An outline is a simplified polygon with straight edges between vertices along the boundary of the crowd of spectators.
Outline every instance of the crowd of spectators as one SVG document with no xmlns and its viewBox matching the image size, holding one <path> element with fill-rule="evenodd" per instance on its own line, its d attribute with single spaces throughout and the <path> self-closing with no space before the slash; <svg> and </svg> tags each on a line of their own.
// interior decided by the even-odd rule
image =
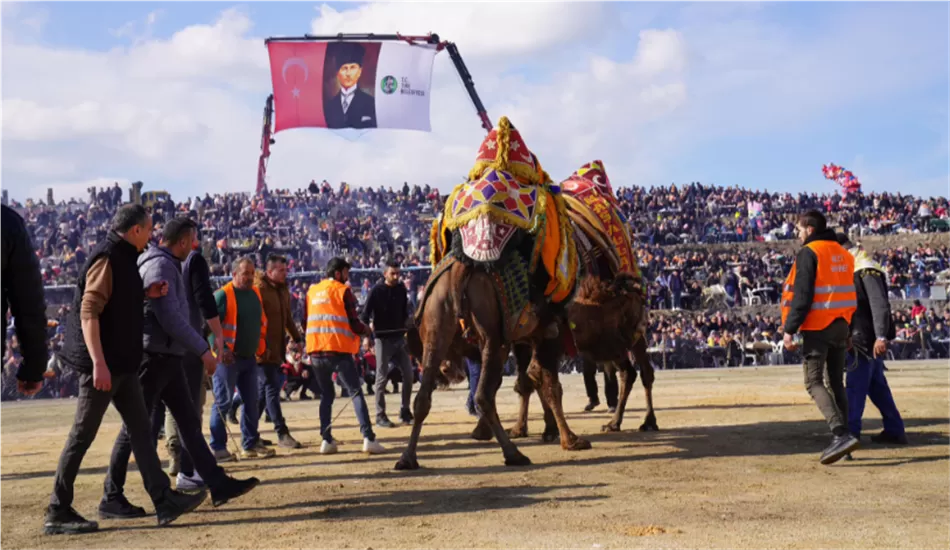
<svg viewBox="0 0 950 550">
<path fill-rule="evenodd" d="M 650 287 L 651 309 L 673 309 L 672 315 L 654 318 L 650 347 L 672 366 L 731 365 L 749 362 L 789 362 L 797 359 L 779 351 L 775 317 L 733 314 L 731 306 L 778 304 L 781 285 L 795 257 L 778 249 L 761 250 L 735 246 L 728 251 L 666 246 L 794 239 L 794 216 L 807 208 L 820 208 L 831 222 L 859 236 L 948 230 L 947 198 L 924 199 L 902 194 L 796 195 L 694 184 L 680 186 L 617 189 L 618 200 L 637 240 L 639 262 Z M 411 301 L 416 304 L 427 276 L 429 225 L 445 197 L 429 185 L 371 189 L 312 181 L 305 189 L 272 191 L 256 197 L 246 193 L 194 196 L 177 203 L 166 193 L 154 193 L 145 201 L 155 224 L 156 243 L 164 222 L 177 215 L 188 215 L 200 223 L 203 254 L 209 259 L 213 276 L 225 279 L 232 261 L 240 255 L 256 255 L 260 263 L 272 252 L 289 257 L 290 287 L 297 319 L 303 318 L 303 301 L 308 285 L 319 277 L 328 258 L 345 254 L 354 265 L 350 281 L 362 303 L 388 257 L 403 263 Z M 24 216 L 40 260 L 50 311 L 51 361 L 43 396 L 72 395 L 76 382 L 60 367 L 55 353 L 61 344 L 65 312 L 79 270 L 91 246 L 105 237 L 113 212 L 123 203 L 123 190 L 118 186 L 90 190 L 89 199 L 57 202 L 30 201 L 8 204 Z M 893 298 L 926 298 L 939 273 L 950 268 L 950 251 L 946 248 L 894 248 L 873 255 L 887 271 Z M 899 357 L 947 356 L 946 341 L 950 312 L 897 312 L 899 346 L 892 351 Z M 15 338 L 3 363 L 3 398 L 8 399 L 11 367 L 19 360 Z M 701 313 L 712 306 L 721 310 L 712 314 Z M 746 348 L 759 344 L 753 353 Z"/>
</svg>

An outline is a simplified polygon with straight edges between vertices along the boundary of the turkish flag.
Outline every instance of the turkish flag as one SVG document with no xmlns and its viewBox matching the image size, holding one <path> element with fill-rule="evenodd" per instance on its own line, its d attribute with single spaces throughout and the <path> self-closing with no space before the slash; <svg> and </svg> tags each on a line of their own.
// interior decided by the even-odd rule
<svg viewBox="0 0 950 550">
<path fill-rule="evenodd" d="M 267 44 L 269 53 L 272 81 L 274 93 L 275 133 L 288 129 L 299 127 L 327 127 L 323 110 L 323 76 L 326 51 L 326 42 L 307 42 L 271 42 Z"/>
</svg>

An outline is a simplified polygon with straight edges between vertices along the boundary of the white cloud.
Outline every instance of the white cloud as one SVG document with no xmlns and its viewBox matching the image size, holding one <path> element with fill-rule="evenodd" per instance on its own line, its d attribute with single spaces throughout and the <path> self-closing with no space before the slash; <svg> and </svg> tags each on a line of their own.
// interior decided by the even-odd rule
<svg viewBox="0 0 950 550">
<path fill-rule="evenodd" d="M 340 12 L 325 4 L 318 8 L 319 15 L 312 23 L 312 34 L 362 33 L 393 34 L 396 30 L 405 35 L 424 35 L 434 31 L 443 39 L 455 42 L 467 58 L 502 57 L 516 63 L 518 56 L 539 52 L 583 37 L 605 23 L 605 9 L 603 4 L 592 2 L 566 4 L 555 2 L 544 3 L 470 2 L 416 3 L 393 2 L 365 4 L 355 9 Z"/>
<path fill-rule="evenodd" d="M 585 54 L 586 45 L 610 27 L 610 14 L 602 4 L 393 4 L 368 4 L 342 13 L 323 5 L 310 27 L 313 33 L 368 32 L 438 33 L 458 44 L 493 121 L 508 114 L 554 178 L 563 177 L 594 157 L 604 160 L 615 185 L 654 184 L 698 144 L 728 135 L 772 131 L 785 125 L 814 124 L 838 105 L 894 93 L 933 73 L 932 38 L 906 36 L 907 21 L 898 29 L 869 22 L 873 35 L 849 27 L 809 44 L 791 37 L 787 31 L 752 18 L 757 10 L 745 10 L 739 20 L 717 18 L 717 12 L 690 11 L 696 19 L 633 34 L 636 47 L 620 58 Z M 49 186 L 84 191 L 89 181 L 144 179 L 147 188 L 166 188 L 181 199 L 195 192 L 253 190 L 259 148 L 261 111 L 271 84 L 266 49 L 245 12 L 229 8 L 211 23 L 190 25 L 165 39 L 148 38 L 103 52 L 58 48 L 5 39 L 3 57 L 3 184 L 18 198 Z M 404 181 L 450 188 L 468 171 L 484 132 L 445 52 L 437 56 L 432 101 L 432 133 L 373 130 L 352 141 L 328 130 L 298 129 L 277 134 L 268 174 L 272 187 L 297 187 L 313 179 L 376 185 L 397 185 Z M 540 76 L 515 73 L 511 67 L 526 67 L 565 47 L 576 57 L 560 71 Z M 824 87 L 822 62 L 853 85 Z"/>
</svg>

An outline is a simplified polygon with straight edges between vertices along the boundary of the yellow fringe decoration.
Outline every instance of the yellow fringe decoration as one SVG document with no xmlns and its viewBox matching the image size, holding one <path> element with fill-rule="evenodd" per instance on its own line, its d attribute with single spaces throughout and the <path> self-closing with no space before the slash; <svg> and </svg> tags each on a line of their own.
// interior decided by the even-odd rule
<svg viewBox="0 0 950 550">
<path fill-rule="evenodd" d="M 438 238 L 440 231 L 440 217 L 437 217 L 433 220 L 430 235 L 430 265 L 434 268 L 441 259 L 442 253 L 442 244 Z"/>
</svg>

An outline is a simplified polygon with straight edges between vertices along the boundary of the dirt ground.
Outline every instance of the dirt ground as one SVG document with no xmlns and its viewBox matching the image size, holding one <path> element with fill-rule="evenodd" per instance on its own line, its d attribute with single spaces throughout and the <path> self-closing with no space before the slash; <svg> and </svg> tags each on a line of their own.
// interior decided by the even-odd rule
<svg viewBox="0 0 950 550">
<path fill-rule="evenodd" d="M 359 435 L 351 407 L 341 415 L 335 435 L 346 443 L 337 456 L 319 455 L 317 401 L 284 403 L 284 410 L 294 434 L 307 446 L 297 451 L 279 450 L 277 457 L 225 466 L 232 474 L 260 476 L 263 484 L 248 496 L 214 510 L 209 501 L 168 528 L 156 529 L 153 518 L 130 521 L 101 520 L 99 533 L 79 536 L 43 536 L 42 521 L 57 461 L 74 413 L 75 401 L 13 403 L 2 407 L 2 548 L 399 548 L 514 547 L 629 548 L 947 548 L 950 541 L 948 423 L 948 361 L 893 363 L 888 374 L 912 444 L 907 447 L 864 446 L 851 461 L 821 467 L 817 458 L 829 439 L 827 428 L 804 389 L 800 367 L 778 367 L 658 372 L 655 396 L 660 433 L 638 433 L 644 399 L 638 381 L 623 433 L 599 434 L 608 417 L 603 406 L 593 413 L 581 413 L 586 400 L 581 376 L 564 376 L 565 403 L 572 429 L 593 441 L 593 450 L 571 453 L 539 441 L 540 403 L 532 401 L 531 436 L 519 444 L 535 465 L 519 468 L 505 467 L 497 444 L 474 442 L 467 437 L 474 424 L 464 409 L 465 387 L 438 392 L 419 448 L 420 471 L 396 472 L 392 468 L 408 438 L 410 428 L 380 429 L 380 440 L 392 451 L 370 458 L 359 453 Z M 111 445 L 120 425 L 117 414 L 111 409 L 78 477 L 75 508 L 94 519 Z M 499 394 L 501 418 L 510 427 L 517 403 L 509 377 Z M 137 475 L 132 472 L 127 494 L 133 502 L 151 508 Z M 876 433 L 882 424 L 869 403 L 865 433 Z"/>
</svg>

